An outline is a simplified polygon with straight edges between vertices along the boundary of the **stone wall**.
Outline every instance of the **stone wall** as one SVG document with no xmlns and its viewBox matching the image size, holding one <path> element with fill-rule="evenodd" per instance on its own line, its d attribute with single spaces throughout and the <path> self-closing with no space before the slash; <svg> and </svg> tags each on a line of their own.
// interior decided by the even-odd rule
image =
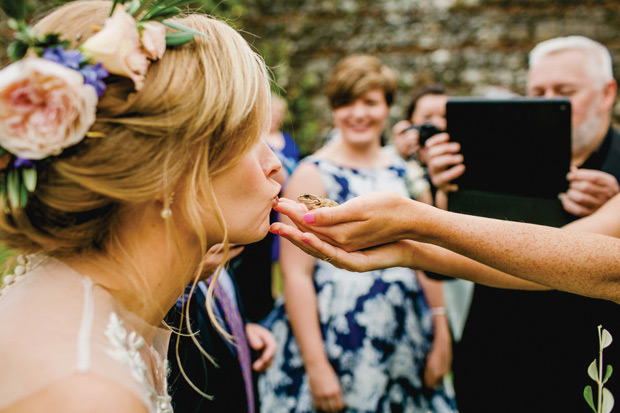
<svg viewBox="0 0 620 413">
<path fill-rule="evenodd" d="M 523 93 L 526 73 L 527 53 L 539 41 L 558 36 L 576 34 L 588 36 L 608 46 L 614 60 L 616 77 L 620 79 L 620 3 L 616 0 L 585 1 L 567 0 L 256 0 L 226 0 L 222 3 L 210 0 L 198 0 L 206 4 L 216 4 L 203 9 L 225 15 L 264 56 L 290 105 L 289 117 L 284 128 L 293 133 L 305 152 L 310 152 L 322 143 L 331 126 L 330 112 L 322 90 L 326 75 L 339 59 L 353 53 L 370 53 L 376 55 L 397 72 L 401 87 L 391 113 L 392 124 L 400 118 L 413 87 L 434 83 L 443 83 L 452 95 L 482 95 L 491 87 L 505 88 L 517 93 Z M 4 51 L 10 34 L 4 16 L 0 16 L 0 60 L 6 63 Z M 36 0 L 31 15 L 36 16 L 66 0 Z M 620 123 L 620 103 L 615 107 L 615 120 Z"/>
<path fill-rule="evenodd" d="M 368 53 L 376 55 L 396 71 L 400 81 L 400 90 L 390 116 L 393 122 L 400 118 L 412 87 L 433 83 L 443 83 L 453 95 L 483 95 L 490 88 L 505 88 L 520 94 L 524 92 L 528 51 L 537 43 L 553 37 L 577 34 L 588 36 L 608 46 L 614 61 L 616 78 L 620 75 L 620 3 L 615 1 L 533 0 L 396 0 L 371 1 L 367 0 L 249 0 L 247 16 L 236 24 L 253 35 L 245 35 L 264 55 L 291 106 L 290 119 L 284 127 L 293 132 L 307 152 L 318 146 L 330 128 L 331 121 L 326 99 L 322 96 L 322 86 L 328 72 L 340 58 L 353 53 Z M 616 120 L 620 120 L 620 104 L 615 107 Z"/>
</svg>

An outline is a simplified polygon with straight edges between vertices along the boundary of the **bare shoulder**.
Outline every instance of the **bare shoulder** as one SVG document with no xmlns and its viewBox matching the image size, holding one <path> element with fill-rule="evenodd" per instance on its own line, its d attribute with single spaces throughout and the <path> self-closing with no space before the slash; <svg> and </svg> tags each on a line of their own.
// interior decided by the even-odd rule
<svg viewBox="0 0 620 413">
<path fill-rule="evenodd" d="M 288 182 L 283 193 L 283 196 L 295 200 L 297 196 L 303 193 L 311 193 L 322 196 L 326 196 L 326 191 L 321 179 L 319 171 L 316 165 L 310 162 L 303 162 L 296 168 Z"/>
<path fill-rule="evenodd" d="M 70 413 L 87 412 L 99 413 L 108 412 L 118 412 L 147 413 L 148 409 L 136 395 L 122 386 L 102 376 L 92 373 L 75 373 L 36 393 L 14 404 L 2 412 L 10 413 L 35 412 L 41 411 Z"/>
</svg>

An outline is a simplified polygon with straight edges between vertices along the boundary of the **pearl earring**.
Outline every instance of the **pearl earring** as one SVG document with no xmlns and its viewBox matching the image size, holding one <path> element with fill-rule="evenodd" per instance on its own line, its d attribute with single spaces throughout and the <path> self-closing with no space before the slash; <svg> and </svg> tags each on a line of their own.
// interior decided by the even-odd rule
<svg viewBox="0 0 620 413">
<path fill-rule="evenodd" d="M 174 198 L 174 192 L 172 192 L 168 198 L 167 203 L 161 211 L 160 214 L 163 219 L 166 220 L 170 218 L 172 214 L 172 211 L 170 207 L 172 205 Z"/>
</svg>

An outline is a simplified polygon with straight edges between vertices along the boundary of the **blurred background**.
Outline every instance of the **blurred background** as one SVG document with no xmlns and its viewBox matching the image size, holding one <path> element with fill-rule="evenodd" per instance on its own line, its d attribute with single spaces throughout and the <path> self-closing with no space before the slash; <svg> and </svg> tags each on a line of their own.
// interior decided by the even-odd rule
<svg viewBox="0 0 620 413">
<path fill-rule="evenodd" d="M 321 145 L 328 135 L 332 124 L 327 100 L 323 94 L 324 80 L 329 71 L 340 58 L 353 53 L 373 53 L 396 71 L 399 79 L 399 91 L 390 116 L 392 124 L 401 119 L 412 88 L 435 83 L 443 84 L 451 95 L 471 96 L 498 95 L 508 92 L 524 94 L 528 51 L 538 42 L 557 36 L 584 35 L 602 43 L 609 48 L 614 62 L 616 79 L 620 79 L 620 3 L 616 0 L 585 1 L 569 0 L 227 0 L 220 1 L 201 0 L 194 4 L 205 12 L 227 20 L 260 52 L 273 72 L 274 90 L 288 101 L 288 110 L 283 128 L 295 138 L 303 154 L 311 153 Z M 4 15 L 0 22 L 0 59 L 6 64 L 5 52 L 10 34 Z M 33 20 L 64 0 L 37 0 L 31 13 Z M 620 102 L 614 109 L 615 124 L 620 123 Z"/>
</svg>

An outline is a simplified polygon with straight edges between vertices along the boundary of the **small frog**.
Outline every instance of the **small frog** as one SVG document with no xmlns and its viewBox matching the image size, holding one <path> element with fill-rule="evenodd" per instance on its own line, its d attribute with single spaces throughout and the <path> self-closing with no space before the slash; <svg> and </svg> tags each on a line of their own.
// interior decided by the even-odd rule
<svg viewBox="0 0 620 413">
<path fill-rule="evenodd" d="M 302 194 L 297 197 L 297 200 L 302 203 L 305 204 L 309 211 L 310 210 L 325 207 L 334 207 L 340 205 L 335 201 L 324 197 L 308 194 Z"/>
</svg>

